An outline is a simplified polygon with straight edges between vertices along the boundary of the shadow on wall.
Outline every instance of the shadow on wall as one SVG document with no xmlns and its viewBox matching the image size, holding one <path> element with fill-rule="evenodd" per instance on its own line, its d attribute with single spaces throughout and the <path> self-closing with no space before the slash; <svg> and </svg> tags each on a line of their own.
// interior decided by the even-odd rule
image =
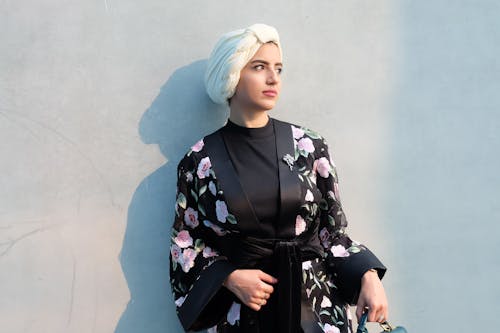
<svg viewBox="0 0 500 333">
<path fill-rule="evenodd" d="M 121 265 L 131 294 L 131 298 L 115 329 L 115 333 L 124 333 L 183 332 L 177 317 L 170 287 L 169 266 L 170 230 L 173 222 L 176 185 L 176 176 L 177 164 L 192 144 L 205 135 L 224 125 L 227 115 L 227 110 L 211 102 L 206 93 L 203 82 L 206 60 L 201 60 L 176 70 L 163 86 L 159 94 L 144 114 L 139 125 L 139 131 L 144 144 L 158 144 L 163 155 L 167 158 L 167 162 L 144 179 L 137 188 L 129 205 L 126 231 L 120 256 Z"/>
</svg>

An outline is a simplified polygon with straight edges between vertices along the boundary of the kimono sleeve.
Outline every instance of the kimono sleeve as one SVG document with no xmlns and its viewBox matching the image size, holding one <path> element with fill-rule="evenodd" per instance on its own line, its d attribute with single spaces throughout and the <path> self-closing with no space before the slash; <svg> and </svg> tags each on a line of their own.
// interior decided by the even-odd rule
<svg viewBox="0 0 500 333">
<path fill-rule="evenodd" d="M 213 326 L 219 322 L 228 311 L 235 296 L 229 290 L 222 286 L 223 280 L 236 268 L 213 246 L 214 231 L 203 224 L 204 217 L 198 207 L 198 188 L 199 180 L 196 175 L 197 162 L 193 155 L 186 154 L 177 167 L 177 185 L 175 209 L 175 216 L 171 232 L 170 265 L 170 281 L 178 317 L 185 330 L 200 330 Z"/>
<path fill-rule="evenodd" d="M 320 145 L 316 151 L 314 166 L 317 186 L 322 194 L 322 198 L 320 206 L 321 214 L 319 232 L 319 237 L 325 252 L 327 266 L 337 282 L 339 292 L 346 302 L 356 305 L 361 285 L 361 278 L 366 271 L 372 268 L 376 269 L 380 279 L 385 275 L 386 268 L 374 254 L 365 246 L 351 239 L 346 232 L 347 220 L 341 205 L 336 167 L 329 153 L 329 149 L 325 139 L 321 137 Z"/>
</svg>

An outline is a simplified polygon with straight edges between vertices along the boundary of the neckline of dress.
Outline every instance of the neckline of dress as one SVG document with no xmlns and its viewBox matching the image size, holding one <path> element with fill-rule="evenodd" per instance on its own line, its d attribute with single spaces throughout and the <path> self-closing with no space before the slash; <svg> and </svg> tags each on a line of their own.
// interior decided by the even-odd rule
<svg viewBox="0 0 500 333">
<path fill-rule="evenodd" d="M 263 138 L 275 135 L 274 134 L 274 127 L 273 118 L 268 117 L 268 121 L 265 125 L 261 127 L 251 128 L 239 125 L 233 122 L 228 118 L 226 124 L 222 129 L 227 133 L 232 133 L 241 135 L 246 137 L 253 138 Z"/>
</svg>

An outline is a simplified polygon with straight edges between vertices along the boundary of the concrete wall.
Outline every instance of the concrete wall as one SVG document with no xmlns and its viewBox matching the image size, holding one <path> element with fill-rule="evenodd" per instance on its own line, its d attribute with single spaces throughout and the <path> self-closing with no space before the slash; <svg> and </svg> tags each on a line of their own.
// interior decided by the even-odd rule
<svg viewBox="0 0 500 333">
<path fill-rule="evenodd" d="M 314 1 L 134 1 L 6 0 L 0 4 L 0 151 L 2 176 L 0 180 L 0 322 L 1 332 L 111 332 L 126 333 L 181 332 L 172 301 L 168 277 L 169 228 L 173 218 L 176 162 L 194 141 L 224 124 L 227 113 L 211 104 L 203 90 L 201 78 L 209 52 L 221 33 L 258 22 L 272 24 L 280 30 L 285 58 L 283 94 L 272 116 L 314 128 L 326 137 L 339 170 L 342 195 L 352 237 L 367 244 L 390 269 L 384 279 L 393 323 L 406 325 L 410 332 L 479 332 L 498 325 L 500 264 L 496 256 L 500 249 L 499 235 L 500 105 L 499 21 L 500 5 L 493 1 Z"/>
</svg>

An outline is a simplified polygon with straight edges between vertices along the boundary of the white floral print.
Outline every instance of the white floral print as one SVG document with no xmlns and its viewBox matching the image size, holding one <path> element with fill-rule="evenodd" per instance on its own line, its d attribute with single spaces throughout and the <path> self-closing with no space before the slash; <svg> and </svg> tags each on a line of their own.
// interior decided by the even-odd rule
<svg viewBox="0 0 500 333">
<path fill-rule="evenodd" d="M 320 303 L 321 308 L 330 307 L 332 306 L 332 304 L 330 300 L 327 296 L 323 296 L 323 298 L 321 304 Z"/>
<path fill-rule="evenodd" d="M 184 297 L 180 297 L 176 300 L 175 301 L 176 306 L 179 307 L 183 304 L 186 297 L 182 296 Z"/>
<path fill-rule="evenodd" d="M 212 194 L 213 195 L 215 196 L 216 194 L 216 187 L 213 181 L 210 181 L 208 187 L 210 191 Z"/>
<path fill-rule="evenodd" d="M 331 251 L 334 257 L 347 257 L 350 255 L 348 251 L 346 250 L 344 246 L 340 245 L 334 245 L 336 246 L 332 246 Z"/>
<path fill-rule="evenodd" d="M 227 206 L 225 202 L 220 200 L 217 200 L 215 204 L 216 204 L 216 213 L 218 221 L 225 223 L 228 215 L 228 211 Z"/>
<path fill-rule="evenodd" d="M 311 202 L 314 201 L 314 196 L 312 192 L 308 189 L 307 190 L 305 198 L 305 201 Z"/>
<path fill-rule="evenodd" d="M 240 312 L 241 304 L 236 302 L 233 302 L 227 314 L 227 320 L 230 325 L 235 325 L 236 321 L 240 319 Z"/>
<path fill-rule="evenodd" d="M 227 232 L 227 231 L 220 227 L 214 224 L 208 220 L 204 220 L 204 225 L 210 228 L 219 236 L 224 236 Z"/>
</svg>

